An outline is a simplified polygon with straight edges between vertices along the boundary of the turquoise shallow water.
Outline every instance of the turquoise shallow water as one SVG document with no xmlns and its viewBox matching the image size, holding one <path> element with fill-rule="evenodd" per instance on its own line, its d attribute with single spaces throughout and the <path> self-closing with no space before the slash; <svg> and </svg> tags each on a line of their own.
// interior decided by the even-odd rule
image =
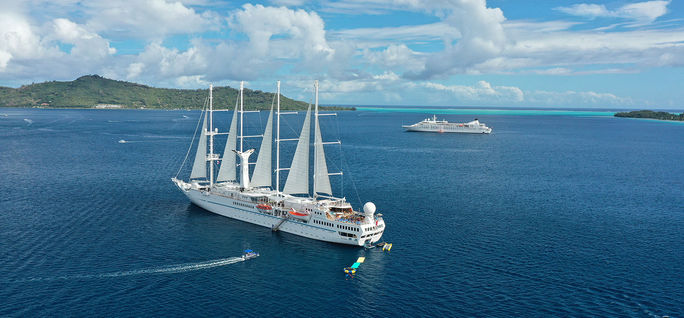
<svg viewBox="0 0 684 318">
<path fill-rule="evenodd" d="M 466 115 L 526 115 L 549 116 L 613 116 L 616 112 L 606 111 L 578 110 L 537 110 L 515 109 L 484 109 L 462 108 L 441 108 L 417 107 L 413 108 L 407 107 L 368 107 L 362 106 L 356 108 L 361 111 L 388 112 L 420 113 L 437 114 Z"/>
<path fill-rule="evenodd" d="M 0 126 L 0 317 L 126 316 L 188 316 L 463 317 L 645 317 L 684 317 L 684 126 L 655 121 L 623 119 L 607 116 L 485 114 L 440 114 L 440 118 L 459 123 L 477 117 L 495 130 L 489 135 L 407 133 L 400 126 L 432 115 L 435 110 L 338 112 L 338 126 L 324 124 L 325 140 L 342 139 L 342 145 L 328 147 L 330 172 L 344 169 L 344 179 L 332 178 L 333 191 L 342 192 L 357 209 L 366 201 L 373 201 L 387 223 L 384 239 L 394 244 L 390 253 L 314 241 L 218 216 L 191 205 L 170 181 L 186 154 L 199 112 L 182 111 L 1 109 Z M 283 125 L 284 139 L 301 126 L 301 116 L 291 115 Z M 365 257 L 354 280 L 345 280 L 342 269 Z M 262 256 L 245 262 L 235 258 L 249 247 Z M 231 114 L 225 111 L 216 117 L 219 128 L 226 127 Z M 252 122 L 265 123 L 265 114 L 250 113 Z M 347 164 L 338 163 L 340 149 Z"/>
</svg>

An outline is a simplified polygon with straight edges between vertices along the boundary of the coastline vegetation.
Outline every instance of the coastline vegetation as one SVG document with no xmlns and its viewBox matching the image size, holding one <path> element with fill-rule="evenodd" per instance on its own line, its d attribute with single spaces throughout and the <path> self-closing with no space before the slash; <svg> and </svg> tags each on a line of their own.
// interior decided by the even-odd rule
<svg viewBox="0 0 684 318">
<path fill-rule="evenodd" d="M 665 120 L 684 121 L 684 113 L 676 114 L 665 112 L 657 112 L 649 110 L 638 110 L 640 111 L 623 112 L 619 112 L 614 115 L 616 117 L 641 118 L 656 119 L 661 120 Z"/>
<path fill-rule="evenodd" d="M 0 107 L 78 108 L 86 108 L 181 109 L 201 109 L 208 95 L 208 89 L 179 89 L 157 88 L 129 82 L 108 79 L 97 75 L 85 75 L 73 81 L 52 81 L 22 86 L 18 88 L 0 87 Z M 259 110 L 270 109 L 274 99 L 274 94 L 257 90 L 244 89 L 244 102 L 246 110 Z M 213 93 L 214 105 L 215 109 L 233 109 L 240 90 L 226 86 L 224 87 L 214 87 Z M 281 108 L 289 110 L 306 110 L 308 103 L 291 99 L 281 95 Z M 355 110 L 348 107 L 322 107 L 327 110 Z"/>
</svg>

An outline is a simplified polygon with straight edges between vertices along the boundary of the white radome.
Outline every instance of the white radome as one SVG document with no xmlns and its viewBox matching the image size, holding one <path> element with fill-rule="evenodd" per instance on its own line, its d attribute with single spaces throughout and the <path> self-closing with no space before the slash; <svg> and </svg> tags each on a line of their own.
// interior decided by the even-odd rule
<svg viewBox="0 0 684 318">
<path fill-rule="evenodd" d="M 376 209 L 376 208 L 375 204 L 371 202 L 368 202 L 364 204 L 363 209 L 365 214 L 368 215 L 372 215 L 375 213 Z"/>
</svg>

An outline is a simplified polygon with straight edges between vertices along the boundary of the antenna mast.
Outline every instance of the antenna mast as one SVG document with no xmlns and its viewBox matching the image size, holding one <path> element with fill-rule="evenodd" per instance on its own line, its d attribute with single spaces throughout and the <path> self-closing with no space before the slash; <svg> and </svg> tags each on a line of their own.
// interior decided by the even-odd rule
<svg viewBox="0 0 684 318">
<path fill-rule="evenodd" d="M 243 110 L 244 104 L 243 92 L 244 86 L 244 81 L 241 81 L 240 84 L 240 152 L 243 152 L 243 143 L 244 137 L 243 132 L 243 128 L 244 108 Z"/>
<path fill-rule="evenodd" d="M 279 193 L 279 178 L 280 170 L 279 166 L 280 148 L 280 81 L 277 81 L 277 121 L 276 144 L 276 193 Z"/>
<path fill-rule="evenodd" d="M 319 85 L 318 80 L 315 80 L 314 84 L 315 92 L 315 110 L 314 114 L 315 122 L 315 127 L 317 128 L 319 127 L 318 102 L 318 93 Z M 314 185 L 313 186 L 313 196 L 314 200 L 317 196 L 316 189 L 316 169 L 314 169 L 313 180 Z M 314 151 L 314 160 L 315 166 L 317 163 L 317 151 Z M 317 141 L 322 143 L 322 140 Z M 317 142 L 316 139 L 315 142 Z"/>
<path fill-rule="evenodd" d="M 210 188 L 213 187 L 214 172 L 214 168 L 213 164 L 214 160 L 213 147 L 214 134 L 213 125 L 213 97 L 212 93 L 214 85 L 210 84 L 209 97 L 209 103 L 210 101 L 209 110 L 209 127 L 210 133 L 209 131 L 210 141 L 210 154 L 209 158 L 210 162 Z"/>
</svg>

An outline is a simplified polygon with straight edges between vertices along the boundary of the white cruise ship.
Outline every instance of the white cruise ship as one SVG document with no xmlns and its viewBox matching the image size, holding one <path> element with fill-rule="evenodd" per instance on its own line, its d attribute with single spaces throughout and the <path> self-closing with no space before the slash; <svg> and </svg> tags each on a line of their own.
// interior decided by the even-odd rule
<svg viewBox="0 0 684 318">
<path fill-rule="evenodd" d="M 428 118 L 420 122 L 410 125 L 401 126 L 409 131 L 424 132 L 437 132 L 441 133 L 445 132 L 452 133 L 467 133 L 478 134 L 480 133 L 487 134 L 491 133 L 492 129 L 483 123 L 480 123 L 478 119 L 465 123 L 450 123 L 445 120 L 438 120 L 434 114 L 432 119 Z"/>
<path fill-rule="evenodd" d="M 311 105 L 307 111 L 299 138 L 280 139 L 280 116 L 296 112 L 280 113 L 280 81 L 277 85 L 275 153 L 275 168 L 272 170 L 273 108 L 270 111 L 256 163 L 248 161 L 255 149 L 243 149 L 244 138 L 263 136 L 243 136 L 244 107 L 243 102 L 243 83 L 241 83 L 239 101 L 236 105 L 228 133 L 222 133 L 214 128 L 212 88 L 210 86 L 208 108 L 203 113 L 203 120 L 191 174 L 187 181 L 178 179 L 178 173 L 172 180 L 191 202 L 213 213 L 266 227 L 272 229 L 322 241 L 361 246 L 379 241 L 385 229 L 385 223 L 381 214 L 375 214 L 375 204 L 368 202 L 363 206 L 363 212 L 355 211 L 345 199 L 332 196 L 329 175 L 342 175 L 342 172 L 328 173 L 324 145 L 336 144 L 340 142 L 323 142 L 318 117 L 326 115 L 318 111 L 318 80 L 314 85 L 315 90 L 313 162 L 313 177 L 309 172 L 309 160 L 311 125 Z M 280 167 L 280 142 L 298 141 L 291 165 L 288 169 Z M 214 151 L 214 139 L 227 134 L 226 146 L 221 157 Z M 281 171 L 288 171 L 284 187 L 280 189 Z M 251 177 L 249 166 L 255 164 Z M 275 184 L 271 181 L 275 174 Z M 310 190 L 310 180 L 314 184 Z"/>
</svg>

